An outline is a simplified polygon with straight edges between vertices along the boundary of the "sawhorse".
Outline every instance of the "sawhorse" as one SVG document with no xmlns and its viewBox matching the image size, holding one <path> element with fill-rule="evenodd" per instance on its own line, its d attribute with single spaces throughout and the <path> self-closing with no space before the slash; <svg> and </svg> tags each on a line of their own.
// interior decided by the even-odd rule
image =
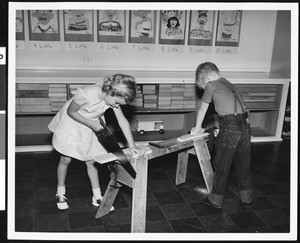
<svg viewBox="0 0 300 243">
<path fill-rule="evenodd" d="M 146 214 L 147 179 L 148 177 L 148 161 L 155 158 L 171 153 L 178 152 L 177 166 L 175 184 L 177 185 L 185 182 L 188 162 L 188 157 L 189 153 L 196 154 L 203 175 L 207 190 L 210 193 L 212 186 L 213 173 L 210 161 L 210 156 L 205 137 L 200 137 L 202 138 L 193 139 L 183 142 L 179 142 L 176 138 L 167 140 L 160 142 L 161 148 L 150 145 L 143 148 L 145 151 L 145 156 L 134 157 L 130 154 L 128 149 L 123 150 L 135 169 L 137 174 L 137 175 L 134 181 L 121 165 L 117 165 L 118 173 L 112 172 L 110 178 L 111 178 L 102 201 L 95 216 L 97 218 L 101 217 L 108 214 L 122 184 L 129 186 L 133 189 L 131 227 L 131 232 L 145 232 Z M 96 158 L 95 161 L 102 164 L 115 161 L 116 157 L 110 153 Z M 163 147 L 165 143 L 167 145 Z"/>
</svg>

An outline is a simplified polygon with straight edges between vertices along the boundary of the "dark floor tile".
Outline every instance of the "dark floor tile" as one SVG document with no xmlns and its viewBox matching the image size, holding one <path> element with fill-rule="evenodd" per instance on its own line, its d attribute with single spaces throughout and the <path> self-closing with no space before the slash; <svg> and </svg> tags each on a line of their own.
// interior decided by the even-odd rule
<svg viewBox="0 0 300 243">
<path fill-rule="evenodd" d="M 56 196 L 56 187 L 51 187 L 53 188 L 36 188 L 34 189 L 34 193 L 33 197 L 35 201 L 56 201 L 55 194 Z M 68 199 L 68 191 L 66 195 Z"/>
<path fill-rule="evenodd" d="M 24 194 L 16 196 L 15 201 L 15 212 L 16 218 L 19 217 L 32 217 L 33 215 L 34 203 L 33 199 L 32 192 L 30 189 L 29 191 L 25 191 L 23 192 Z"/>
<path fill-rule="evenodd" d="M 202 233 L 207 232 L 207 231 L 200 221 L 199 218 L 195 217 L 191 218 L 187 218 L 170 220 L 169 221 L 174 231 L 175 232 L 180 233 L 178 232 L 185 233 L 197 233 L 195 232 Z"/>
<path fill-rule="evenodd" d="M 273 183 L 273 182 L 269 177 L 264 174 L 256 173 L 254 173 L 252 174 L 253 182 L 254 185 L 259 184 L 269 184 Z"/>
<path fill-rule="evenodd" d="M 130 233 L 131 231 L 131 225 L 129 224 L 117 224 L 115 225 L 108 225 L 104 226 L 105 233 L 106 232 L 110 232 L 114 233 L 112 232 L 125 233 Z"/>
<path fill-rule="evenodd" d="M 281 188 L 274 184 L 261 184 L 259 185 L 255 185 L 256 188 L 264 194 L 266 195 L 283 194 L 285 193 Z"/>
<path fill-rule="evenodd" d="M 161 207 L 164 214 L 168 220 L 172 219 L 185 218 L 189 218 L 194 217 L 196 216 L 195 212 L 191 209 L 189 205 L 185 203 L 178 203 L 174 204 L 167 204 L 159 206 Z"/>
<path fill-rule="evenodd" d="M 167 179 L 167 177 L 162 170 L 158 170 L 157 169 L 153 170 L 149 170 L 148 175 L 148 182 L 152 180 L 158 180 Z"/>
<path fill-rule="evenodd" d="M 26 217 L 20 218 L 16 218 L 15 223 L 15 231 L 18 232 L 33 232 L 33 216 L 31 217 Z"/>
<path fill-rule="evenodd" d="M 52 214 L 48 215 L 40 215 L 34 216 L 34 232 L 67 232 L 69 231 L 68 224 L 67 214 Z"/>
<path fill-rule="evenodd" d="M 202 216 L 211 215 L 222 214 L 222 210 L 220 209 L 209 206 L 206 205 L 201 202 L 196 202 L 198 203 L 191 203 L 189 204 L 190 206 L 193 210 L 197 216 Z"/>
<path fill-rule="evenodd" d="M 272 226 L 284 224 L 289 224 L 290 220 L 290 217 L 285 212 L 280 209 L 266 209 L 262 210 L 256 211 L 256 213 L 264 222 L 270 226 Z"/>
<path fill-rule="evenodd" d="M 257 216 L 254 212 L 248 211 L 249 212 L 232 213 L 228 214 L 231 219 L 234 223 L 240 230 L 242 233 L 246 229 L 257 227 L 259 228 L 262 227 L 266 227 L 267 225 L 263 222 L 261 218 Z"/>
<path fill-rule="evenodd" d="M 85 228 L 97 226 L 103 226 L 101 218 L 96 219 L 95 217 L 95 213 L 93 212 L 81 212 L 79 213 L 71 213 L 67 214 L 69 224 L 69 228 L 72 229 L 81 228 Z"/>
<path fill-rule="evenodd" d="M 149 206 L 148 208 L 147 206 L 146 213 L 146 221 L 151 221 L 166 220 L 166 217 L 165 217 L 163 212 L 162 211 L 159 206 Z"/>
<path fill-rule="evenodd" d="M 93 194 L 92 189 L 90 186 L 81 186 L 77 187 L 72 187 L 66 188 L 66 192 L 69 198 L 69 199 L 74 198 L 90 197 L 92 199 Z"/>
<path fill-rule="evenodd" d="M 114 211 L 100 218 L 104 226 L 111 225 L 129 224 L 131 223 L 131 210 L 127 209 L 115 209 Z"/>
<path fill-rule="evenodd" d="M 152 180 L 148 182 L 148 187 L 152 193 L 161 192 L 171 191 L 175 191 L 176 189 L 175 187 L 169 179 L 164 179 L 166 180 Z"/>
<path fill-rule="evenodd" d="M 254 196 L 252 205 L 251 209 L 257 211 L 255 210 L 271 209 L 275 209 L 277 208 L 275 204 L 266 197 L 255 197 Z"/>
<path fill-rule="evenodd" d="M 49 177 L 43 176 L 45 177 L 34 177 L 34 188 L 51 188 L 56 187 L 57 183 L 57 178 L 55 177 Z"/>
<path fill-rule="evenodd" d="M 179 191 L 179 192 L 186 202 L 191 203 L 195 202 L 199 202 L 203 200 L 201 199 L 206 196 L 207 190 L 204 188 L 199 187 L 201 186 L 196 186 L 198 187 L 188 189 L 183 187 L 178 189 Z"/>
<path fill-rule="evenodd" d="M 69 206 L 68 213 L 93 212 L 96 214 L 98 207 L 95 207 L 92 203 L 92 198 L 90 197 L 86 197 L 82 198 L 72 198 L 67 201 Z"/>
<path fill-rule="evenodd" d="M 279 224 L 281 225 L 277 225 L 271 226 L 273 231 L 277 233 L 290 233 L 290 225 L 288 224 Z"/>
<path fill-rule="evenodd" d="M 183 197 L 181 196 L 179 192 L 175 191 L 170 191 L 172 192 L 165 192 L 153 193 L 153 194 L 155 198 L 159 204 L 160 205 L 174 203 L 183 203 L 184 201 Z"/>
<path fill-rule="evenodd" d="M 230 213 L 235 213 L 246 212 L 250 210 L 242 206 L 241 202 L 240 202 L 239 198 L 228 198 L 230 199 L 225 198 L 223 202 L 222 208 L 222 212 L 225 213 L 229 214 Z"/>
<path fill-rule="evenodd" d="M 173 168 L 169 169 L 163 169 L 163 172 L 167 178 L 173 182 L 175 185 L 176 177 L 176 168 Z M 190 171 L 187 171 L 186 176 L 187 180 L 189 178 L 193 178 L 193 176 L 188 172 Z"/>
<path fill-rule="evenodd" d="M 40 215 L 55 214 L 64 213 L 67 211 L 63 210 L 59 210 L 57 207 L 56 200 L 52 200 L 54 201 L 35 201 L 34 204 L 34 215 Z"/>
<path fill-rule="evenodd" d="M 203 216 L 199 217 L 202 223 L 209 233 L 229 233 L 240 232 L 236 225 L 234 224 L 227 214 L 216 214 L 218 215 L 213 215 Z"/>
<path fill-rule="evenodd" d="M 27 178 L 17 178 L 17 176 L 15 182 L 15 186 L 17 193 L 17 194 L 22 193 L 24 191 L 32 190 L 33 193 L 33 190 L 34 180 L 33 176 L 31 176 Z"/>
<path fill-rule="evenodd" d="M 154 221 L 146 221 L 146 227 L 145 232 L 148 233 L 170 233 L 174 232 L 174 231 L 170 224 L 167 220 L 158 220 Z"/>
</svg>

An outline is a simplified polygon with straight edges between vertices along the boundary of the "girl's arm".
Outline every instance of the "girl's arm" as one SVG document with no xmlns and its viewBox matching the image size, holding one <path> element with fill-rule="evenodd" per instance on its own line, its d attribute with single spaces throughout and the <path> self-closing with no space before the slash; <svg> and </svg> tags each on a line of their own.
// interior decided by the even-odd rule
<svg viewBox="0 0 300 243">
<path fill-rule="evenodd" d="M 78 112 L 81 106 L 80 106 L 77 104 L 72 100 L 72 101 L 69 106 L 67 110 L 67 114 L 73 119 L 78 122 L 91 128 L 92 130 L 97 131 L 101 129 L 102 127 L 98 121 L 92 121 L 86 118 L 79 113 Z"/>
<path fill-rule="evenodd" d="M 117 107 L 119 108 L 113 108 L 113 110 L 117 119 L 119 125 L 125 137 L 132 152 L 141 155 L 143 154 L 143 151 L 137 147 L 136 147 L 132 134 L 130 127 L 130 125 L 127 119 L 124 115 L 122 111 L 121 107 Z"/>
</svg>

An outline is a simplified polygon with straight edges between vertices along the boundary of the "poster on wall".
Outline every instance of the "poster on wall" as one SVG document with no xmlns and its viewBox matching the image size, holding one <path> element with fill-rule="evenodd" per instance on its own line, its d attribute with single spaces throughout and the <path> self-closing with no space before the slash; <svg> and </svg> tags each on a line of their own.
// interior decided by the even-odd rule
<svg viewBox="0 0 300 243">
<path fill-rule="evenodd" d="M 167 10 L 163 11 L 160 11 L 160 23 L 159 40 L 159 44 L 163 44 L 184 45 L 185 39 L 185 35 L 186 15 L 186 11 L 176 10 Z"/>
<path fill-rule="evenodd" d="M 24 33 L 24 11 L 22 10 L 16 10 L 16 40 L 25 40 Z"/>
<path fill-rule="evenodd" d="M 125 42 L 125 10 L 98 10 L 97 15 L 97 20 L 98 38 L 98 42 L 114 42 L 121 43 Z"/>
<path fill-rule="evenodd" d="M 229 11 L 218 11 L 217 31 L 216 38 L 215 46 L 228 46 L 237 47 L 239 46 L 240 32 L 241 25 L 242 11 L 240 10 L 233 10 Z"/>
<path fill-rule="evenodd" d="M 140 43 L 153 44 L 155 43 L 156 15 L 156 11 L 152 10 L 130 10 L 129 17 L 129 27 L 130 25 L 129 32 L 129 43 Z"/>
<path fill-rule="evenodd" d="M 190 13 L 189 32 L 188 45 L 210 46 L 212 46 L 214 21 L 215 11 L 201 10 L 191 10 Z"/>
<path fill-rule="evenodd" d="M 65 10 L 63 11 L 64 21 L 64 31 L 65 41 L 86 41 L 86 42 L 95 40 L 94 39 L 93 24 L 93 10 L 83 10 L 78 9 L 74 10 Z"/>
<path fill-rule="evenodd" d="M 28 12 L 29 34 L 29 39 L 33 41 L 58 41 L 60 40 L 59 31 L 59 25 L 58 10 L 29 10 Z"/>
</svg>

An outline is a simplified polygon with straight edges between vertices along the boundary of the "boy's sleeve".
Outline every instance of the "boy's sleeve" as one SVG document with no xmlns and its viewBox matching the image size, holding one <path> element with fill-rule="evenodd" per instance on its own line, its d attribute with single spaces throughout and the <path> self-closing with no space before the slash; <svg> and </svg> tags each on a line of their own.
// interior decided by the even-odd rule
<svg viewBox="0 0 300 243">
<path fill-rule="evenodd" d="M 206 86 L 201 100 L 206 103 L 211 103 L 212 100 L 213 88 L 212 84 L 209 81 Z"/>
<path fill-rule="evenodd" d="M 84 104 L 88 103 L 88 98 L 86 92 L 85 93 L 84 89 L 80 88 L 78 88 L 74 96 L 74 102 L 80 106 L 84 105 Z"/>
</svg>

